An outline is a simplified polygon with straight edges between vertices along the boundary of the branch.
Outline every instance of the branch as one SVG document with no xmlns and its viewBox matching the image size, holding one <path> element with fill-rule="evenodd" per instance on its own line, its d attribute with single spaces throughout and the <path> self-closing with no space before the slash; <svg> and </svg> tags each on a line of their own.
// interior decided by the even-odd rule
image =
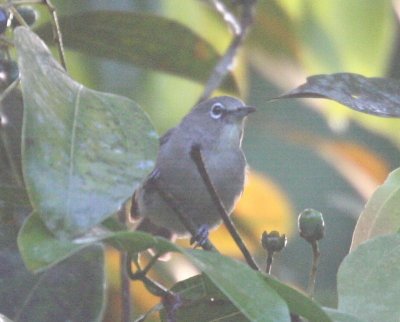
<svg viewBox="0 0 400 322">
<path fill-rule="evenodd" d="M 184 212 L 180 210 L 179 204 L 171 193 L 161 188 L 160 181 L 161 180 L 159 176 L 155 176 L 151 181 L 154 186 L 159 194 L 162 198 L 167 204 L 178 216 L 180 220 L 184 226 L 190 233 L 194 239 L 198 234 L 198 228 L 193 222 L 191 218 Z M 209 240 L 208 238 L 199 245 L 205 250 L 207 250 L 218 251 Z"/>
<path fill-rule="evenodd" d="M 193 160 L 197 167 L 198 172 L 199 172 L 208 191 L 225 225 L 230 233 L 236 244 L 242 253 L 247 262 L 249 266 L 255 270 L 260 270 L 257 265 L 244 243 L 239 234 L 234 224 L 227 213 L 223 204 L 217 193 L 213 184 L 209 176 L 205 167 L 204 162 L 201 151 L 201 147 L 198 145 L 194 145 L 191 150 L 191 156 Z"/>
<path fill-rule="evenodd" d="M 234 14 L 226 7 L 222 1 L 218 0 L 209 0 L 215 9 L 223 18 L 231 28 L 234 34 L 234 36 L 228 48 L 214 68 L 206 84 L 202 94 L 199 99 L 199 102 L 204 100 L 210 97 L 213 91 L 219 87 L 226 76 L 232 68 L 233 62 L 237 54 L 238 50 L 246 36 L 249 28 L 253 22 L 254 10 L 253 10 L 256 0 L 242 0 L 241 3 L 242 7 L 240 19 L 238 20 Z"/>
<path fill-rule="evenodd" d="M 54 41 L 57 43 L 57 46 L 60 58 L 61 64 L 65 71 L 67 71 L 66 62 L 65 58 L 63 42 L 59 24 L 58 18 L 55 7 L 54 6 L 51 2 L 50 0 L 41 0 L 43 4 L 47 6 L 49 12 L 52 17 L 52 21 Z"/>
</svg>

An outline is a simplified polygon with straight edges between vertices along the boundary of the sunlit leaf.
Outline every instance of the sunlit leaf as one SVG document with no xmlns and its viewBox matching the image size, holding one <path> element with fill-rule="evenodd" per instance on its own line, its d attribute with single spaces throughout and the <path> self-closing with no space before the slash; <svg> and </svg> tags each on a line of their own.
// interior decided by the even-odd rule
<svg viewBox="0 0 400 322">
<path fill-rule="evenodd" d="M 64 16 L 60 18 L 61 29 L 63 33 L 65 46 L 88 54 L 132 63 L 139 66 L 167 72 L 202 82 L 206 81 L 219 58 L 218 54 L 212 45 L 188 28 L 172 20 L 158 16 L 134 12 L 124 12 L 96 11 L 82 13 L 71 16 Z M 52 26 L 48 23 L 37 30 L 38 34 L 48 41 L 52 41 Z M 238 88 L 231 73 L 223 85 L 223 89 L 233 92 L 237 92 Z"/>
<path fill-rule="evenodd" d="M 112 214 L 128 198 L 144 176 L 152 169 L 158 145 L 157 137 L 146 115 L 134 102 L 126 98 L 90 90 L 69 78 L 52 56 L 45 45 L 35 34 L 24 28 L 20 27 L 15 30 L 15 44 L 18 52 L 22 87 L 25 109 L 23 131 L 23 167 L 28 193 L 34 207 L 50 230 L 60 237 L 72 237 L 82 234 Z"/>
<path fill-rule="evenodd" d="M 367 240 L 379 235 L 387 234 L 396 232 L 400 227 L 400 211 L 399 207 L 400 197 L 400 169 L 395 169 L 388 177 L 384 184 L 377 189 L 367 203 L 357 222 L 352 241 L 351 250 L 355 249 L 362 243 Z"/>
<path fill-rule="evenodd" d="M 399 300 L 400 296 L 400 234 L 380 236 L 361 245 L 344 259 L 338 271 L 338 299 L 339 297 L 338 309 L 343 312 L 351 314 L 359 318 L 363 321 L 383 321 L 392 322 L 398 321 L 400 314 Z"/>
<path fill-rule="evenodd" d="M 279 97 L 280 98 L 325 98 L 334 100 L 355 110 L 361 112 L 386 117 L 400 117 L 400 96 L 399 92 L 400 88 L 400 82 L 394 79 L 376 78 L 368 78 L 361 75 L 348 73 L 338 73 L 329 75 L 316 75 L 307 78 L 307 82 Z"/>
</svg>

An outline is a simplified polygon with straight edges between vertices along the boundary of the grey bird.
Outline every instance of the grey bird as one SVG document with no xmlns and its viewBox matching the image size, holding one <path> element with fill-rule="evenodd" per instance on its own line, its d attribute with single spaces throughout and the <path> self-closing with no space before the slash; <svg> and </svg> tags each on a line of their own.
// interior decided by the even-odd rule
<svg viewBox="0 0 400 322">
<path fill-rule="evenodd" d="M 196 145 L 200 147 L 205 167 L 211 181 L 228 214 L 232 214 L 235 204 L 243 190 L 247 163 L 241 147 L 245 120 L 247 115 L 255 110 L 255 108 L 247 106 L 240 100 L 232 97 L 220 96 L 203 101 L 194 107 L 182 120 L 178 126 L 169 130 L 160 140 L 160 146 L 154 170 L 133 194 L 130 218 L 133 222 L 138 224 L 136 229 L 149 232 L 172 239 L 176 237 L 181 238 L 188 237 L 188 232 L 176 213 L 160 194 L 159 189 L 167 192 L 176 200 L 179 210 L 189 217 L 197 230 L 215 228 L 220 224 L 221 219 L 216 207 L 191 156 L 191 149 Z M 152 184 L 152 180 L 158 180 L 157 188 Z"/>
</svg>

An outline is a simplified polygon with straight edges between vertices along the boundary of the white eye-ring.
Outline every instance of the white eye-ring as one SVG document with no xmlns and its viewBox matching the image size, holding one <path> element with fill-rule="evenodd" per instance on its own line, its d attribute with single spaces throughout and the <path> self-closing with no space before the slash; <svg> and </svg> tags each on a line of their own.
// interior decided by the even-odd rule
<svg viewBox="0 0 400 322">
<path fill-rule="evenodd" d="M 210 116 L 214 119 L 218 119 L 223 115 L 225 111 L 225 107 L 220 103 L 215 103 L 211 108 L 210 112 Z"/>
</svg>

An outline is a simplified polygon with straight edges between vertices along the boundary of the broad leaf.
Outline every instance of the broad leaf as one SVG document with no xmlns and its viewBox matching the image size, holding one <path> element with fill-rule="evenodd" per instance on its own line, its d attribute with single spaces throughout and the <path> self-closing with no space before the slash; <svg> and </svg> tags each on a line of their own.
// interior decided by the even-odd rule
<svg viewBox="0 0 400 322">
<path fill-rule="evenodd" d="M 0 311 L 16 322 L 26 321 L 33 322 L 74 321 L 100 321 L 104 310 L 105 292 L 105 279 L 103 249 L 98 246 L 91 246 L 62 262 L 56 266 L 39 275 L 34 275 L 26 270 L 16 252 L 12 261 L 8 255 L 7 261 L 3 261 L 4 252 L 0 252 L 2 267 L 2 274 L 0 274 Z"/>
<path fill-rule="evenodd" d="M 237 261 L 220 255 L 216 253 L 193 250 L 182 250 L 195 266 L 203 272 L 238 309 L 247 318 L 252 321 L 290 321 L 288 306 L 273 288 L 265 282 L 264 278 L 261 274 L 256 272 L 243 263 Z"/>
<path fill-rule="evenodd" d="M 324 98 L 334 100 L 355 110 L 361 112 L 386 117 L 400 117 L 400 82 L 394 79 L 376 78 L 368 78 L 361 75 L 349 73 L 339 73 L 328 75 L 316 75 L 307 78 L 307 82 L 277 98 Z"/>
<path fill-rule="evenodd" d="M 354 316 L 346 313 L 341 312 L 341 311 L 329 308 L 324 308 L 324 310 L 329 316 L 332 320 L 334 322 L 362 322 L 361 320 Z"/>
<path fill-rule="evenodd" d="M 179 307 L 176 313 L 176 317 L 177 321 L 189 321 L 196 317 L 196 321 L 201 322 L 216 321 L 228 321 L 245 322 L 249 321 L 206 276 L 204 275 L 197 275 L 195 276 L 175 284 L 171 290 L 175 293 L 178 294 L 183 305 Z M 164 308 L 160 313 L 162 321 L 168 321 L 168 318 Z"/>
<path fill-rule="evenodd" d="M 77 252 L 87 245 L 74 243 L 68 240 L 61 240 L 56 238 L 46 227 L 40 218 L 38 214 L 34 212 L 27 219 L 18 234 L 18 245 L 21 256 L 25 264 L 29 270 L 37 273 L 45 269 L 55 265 L 61 261 Z"/>
<path fill-rule="evenodd" d="M 361 243 L 378 235 L 387 234 L 397 232 L 400 227 L 400 211 L 399 207 L 400 199 L 400 169 L 396 169 L 389 175 L 387 179 L 374 193 L 367 203 L 357 222 L 355 229 L 351 246 L 351 250 L 356 249 Z"/>
<path fill-rule="evenodd" d="M 28 193 L 34 207 L 50 230 L 61 238 L 70 238 L 82 234 L 99 223 L 118 209 L 122 202 L 128 198 L 144 176 L 150 171 L 153 166 L 158 145 L 157 136 L 146 115 L 134 102 L 124 97 L 93 91 L 70 79 L 53 57 L 45 45 L 34 33 L 23 27 L 15 29 L 15 43 L 18 53 L 24 104 L 23 145 L 23 167 Z"/>
<path fill-rule="evenodd" d="M 37 213 L 33 213 L 25 222 L 18 236 L 18 246 L 23 260 L 28 269 L 34 272 L 41 272 L 55 265 L 91 244 L 104 241 L 121 250 L 125 250 L 131 252 L 141 252 L 151 247 L 155 247 L 159 250 L 168 251 L 176 251 L 176 247 L 172 244 L 166 241 L 161 238 L 157 238 L 142 232 L 132 232 L 126 231 L 112 232 L 106 232 L 97 234 L 72 241 L 58 239 L 48 230 L 39 217 Z"/>
<path fill-rule="evenodd" d="M 158 16 L 134 12 L 122 12 L 96 11 L 60 17 L 60 23 L 64 42 L 66 47 L 88 54 L 132 63 L 138 66 L 167 72 L 201 82 L 205 82 L 220 57 L 212 45 L 188 28 L 172 20 Z M 36 30 L 46 41 L 53 41 L 52 27 L 49 23 Z M 231 73 L 222 86 L 222 88 L 231 92 L 238 92 L 238 87 Z"/>
<path fill-rule="evenodd" d="M 338 273 L 338 292 L 339 300 L 338 309 L 343 312 L 351 314 L 359 318 L 363 321 L 369 321 L 373 322 L 378 321 L 394 322 L 399 320 L 400 312 L 399 300 L 400 296 L 400 234 L 394 234 L 377 237 L 361 245 L 346 257 L 340 267 Z"/>
</svg>

